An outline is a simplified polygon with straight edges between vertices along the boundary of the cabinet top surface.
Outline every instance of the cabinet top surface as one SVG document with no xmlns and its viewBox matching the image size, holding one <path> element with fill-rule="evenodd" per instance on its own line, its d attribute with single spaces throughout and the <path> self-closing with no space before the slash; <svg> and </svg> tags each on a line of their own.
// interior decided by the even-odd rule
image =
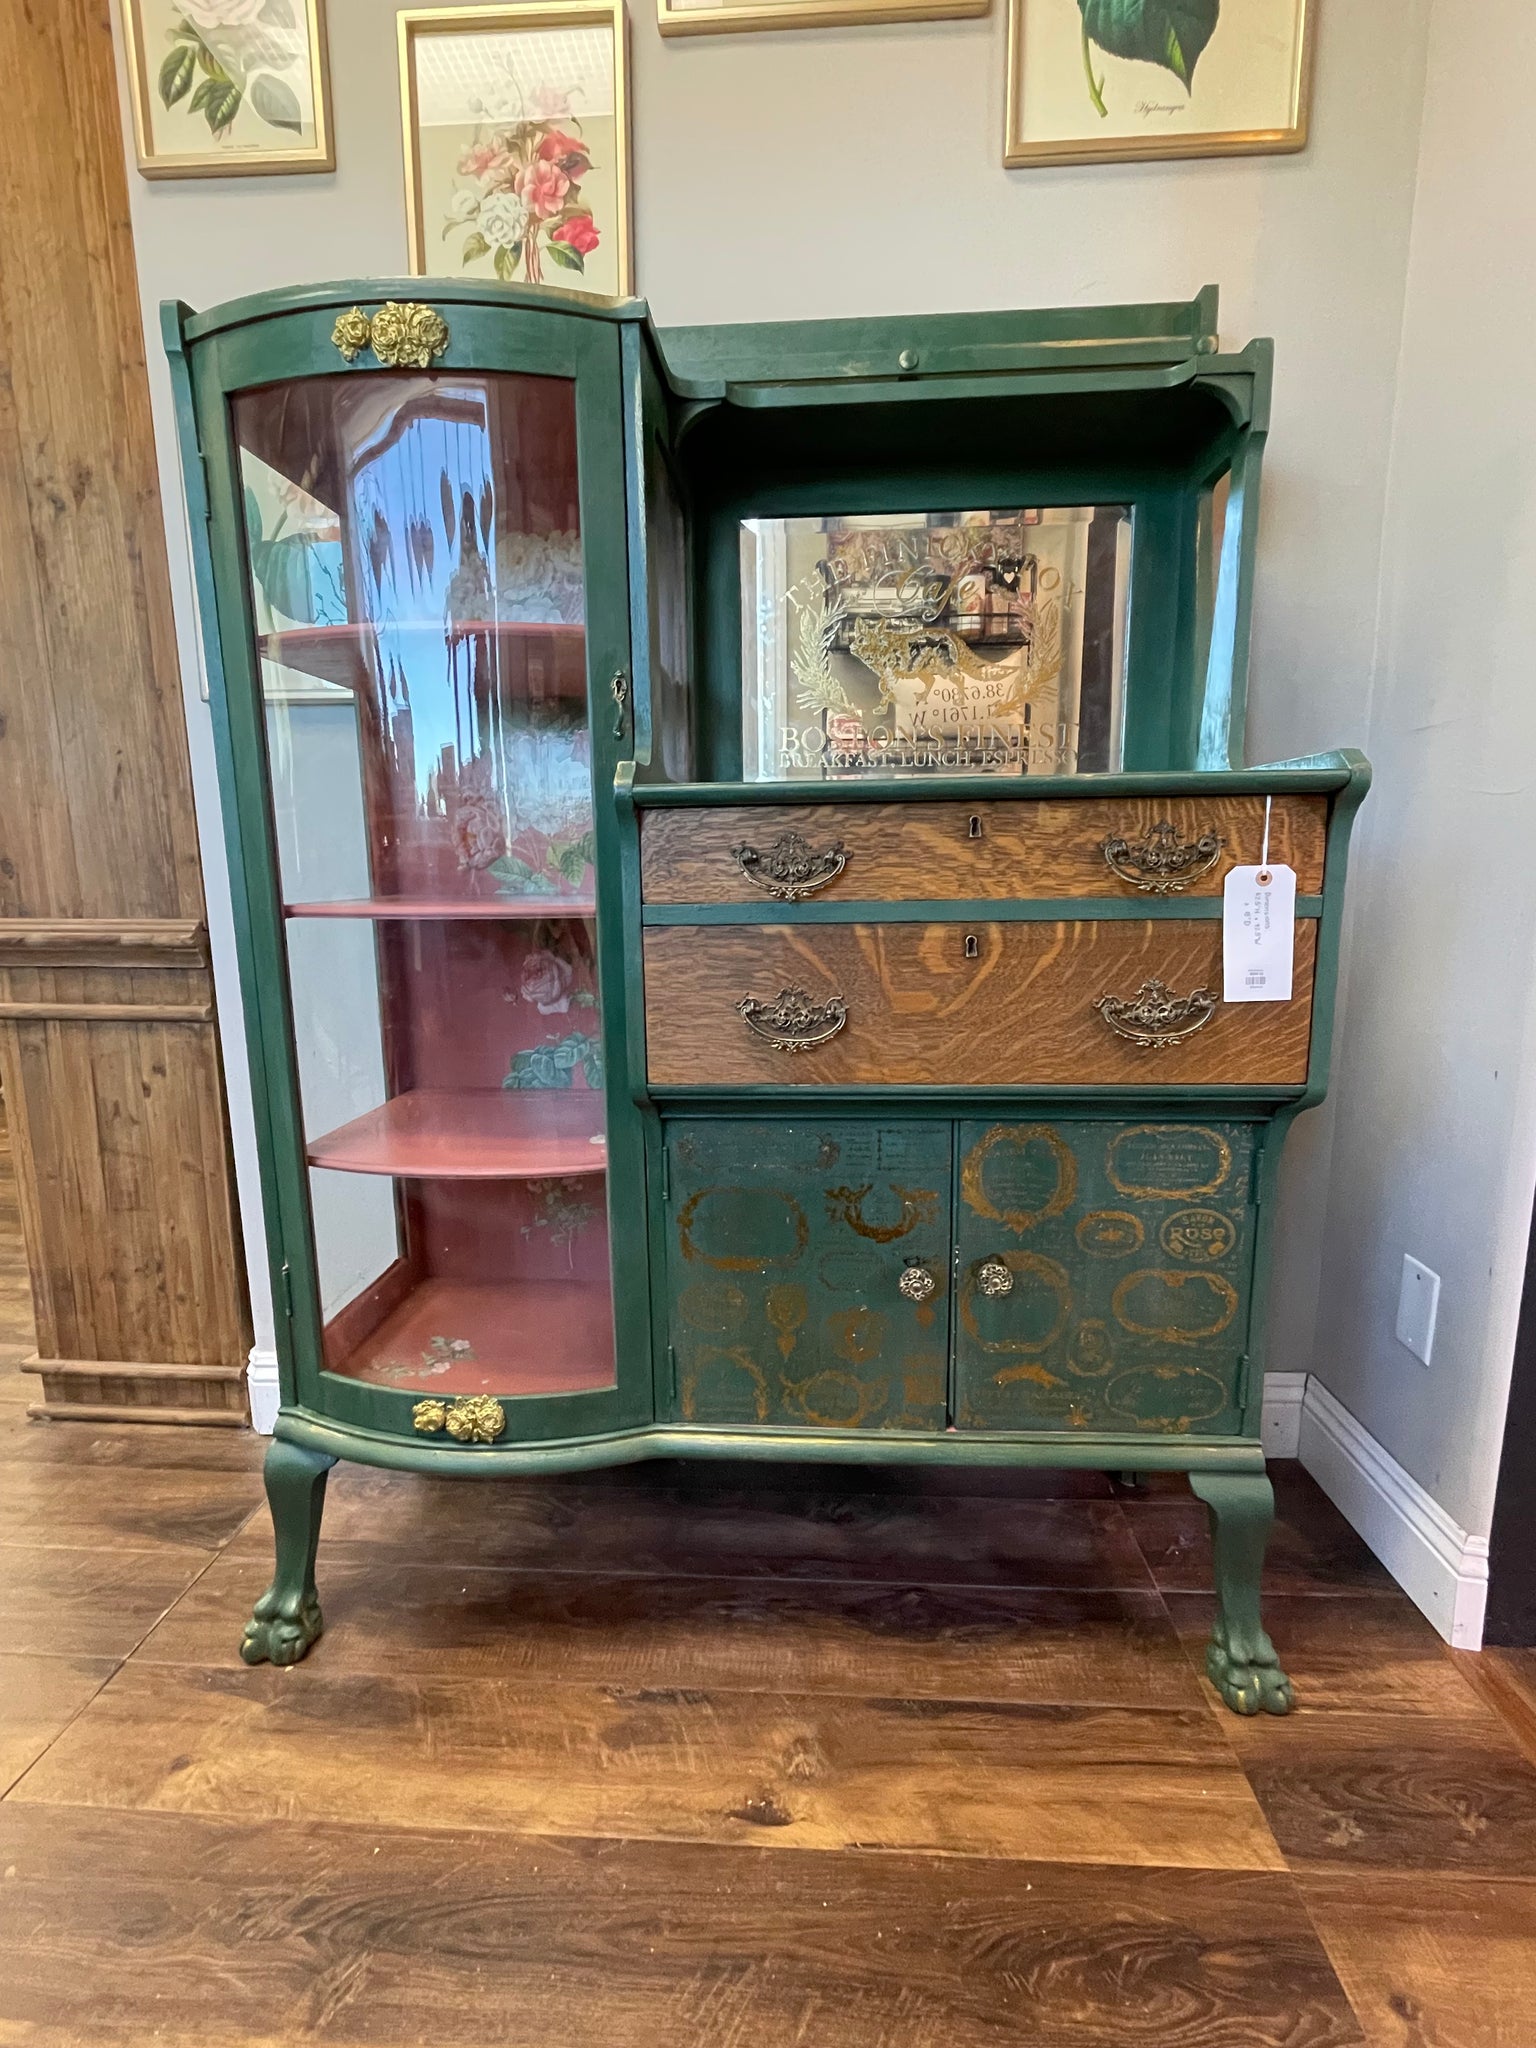
<svg viewBox="0 0 1536 2048">
<path fill-rule="evenodd" d="M 1343 749 L 1310 757 L 1240 769 L 1161 770 L 1012 778 L 994 775 L 934 777 L 931 781 L 897 778 L 835 780 L 824 782 L 700 782 L 675 784 L 630 782 L 628 762 L 620 770 L 620 788 L 639 806 L 699 806 L 990 800 L 1009 801 L 1117 796 L 1324 794 L 1352 791 L 1357 802 L 1370 786 L 1370 767 L 1364 755 L 1355 749 Z"/>
<path fill-rule="evenodd" d="M 1085 372 L 1108 368 L 1191 365 L 1200 357 L 1202 369 L 1257 368 L 1268 344 L 1252 344 L 1240 357 L 1218 356 L 1216 288 L 1208 287 L 1190 300 L 1087 307 L 1006 309 L 959 313 L 887 314 L 813 320 L 704 324 L 656 329 L 646 301 L 478 280 L 418 277 L 353 279 L 272 289 L 200 311 L 168 300 L 165 320 L 188 342 L 279 316 L 411 300 L 454 306 L 541 312 L 647 328 L 673 390 L 683 397 L 719 396 L 730 386 L 923 373 L 983 372 L 1046 367 Z"/>
</svg>

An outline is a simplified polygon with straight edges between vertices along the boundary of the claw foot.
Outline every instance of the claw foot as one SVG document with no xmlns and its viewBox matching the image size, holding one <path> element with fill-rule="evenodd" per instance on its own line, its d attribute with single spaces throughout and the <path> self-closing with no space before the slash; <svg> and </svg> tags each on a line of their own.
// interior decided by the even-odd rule
<svg viewBox="0 0 1536 2048">
<path fill-rule="evenodd" d="M 1208 1675 L 1230 1710 L 1246 1717 L 1262 1712 L 1278 1716 L 1290 1713 L 1295 1705 L 1292 1686 L 1269 1644 L 1249 1658 L 1236 1657 L 1219 1639 L 1208 1645 L 1206 1664 Z"/>
<path fill-rule="evenodd" d="M 291 1666 L 299 1661 L 322 1632 L 323 1623 L 318 1599 L 311 1596 L 299 1602 L 281 1598 L 272 1590 L 258 1601 L 241 1643 L 240 1655 L 248 1665 L 269 1662 L 276 1666 Z"/>
</svg>

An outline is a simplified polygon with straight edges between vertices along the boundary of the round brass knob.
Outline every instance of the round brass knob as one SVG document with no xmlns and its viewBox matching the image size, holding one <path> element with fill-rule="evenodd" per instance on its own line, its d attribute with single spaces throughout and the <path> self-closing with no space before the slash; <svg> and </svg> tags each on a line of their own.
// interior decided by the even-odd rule
<svg viewBox="0 0 1536 2048">
<path fill-rule="evenodd" d="M 909 1300 L 920 1303 L 929 1300 L 937 1290 L 937 1281 L 931 1270 L 919 1263 L 907 1263 L 898 1280 L 898 1290 Z"/>
<path fill-rule="evenodd" d="M 976 1268 L 976 1281 L 978 1289 L 983 1295 L 1000 1298 L 1009 1295 L 1013 1291 L 1014 1279 L 1012 1271 L 1001 1259 L 987 1259 Z"/>
</svg>

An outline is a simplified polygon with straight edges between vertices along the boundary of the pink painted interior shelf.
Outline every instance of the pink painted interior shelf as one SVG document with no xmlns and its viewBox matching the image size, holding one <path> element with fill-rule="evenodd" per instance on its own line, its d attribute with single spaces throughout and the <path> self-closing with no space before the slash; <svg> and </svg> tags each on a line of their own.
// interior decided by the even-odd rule
<svg viewBox="0 0 1536 2048">
<path fill-rule="evenodd" d="M 331 1170 L 428 1179 L 519 1179 L 602 1174 L 607 1164 L 602 1093 L 593 1090 L 498 1089 L 408 1091 L 314 1141 L 306 1150 L 309 1164 Z"/>
<path fill-rule="evenodd" d="M 612 1302 L 608 1289 L 580 1280 L 530 1280 L 494 1285 L 431 1278 L 417 1287 L 345 1361 L 344 1375 L 442 1397 L 485 1392 L 507 1396 L 577 1392 L 612 1386 L 615 1377 Z M 464 1348 L 444 1370 L 434 1341 L 443 1338 Z"/>
<path fill-rule="evenodd" d="M 258 648 L 263 657 L 347 690 L 371 687 L 377 668 L 376 643 L 398 641 L 404 636 L 433 636 L 445 644 L 466 645 L 489 637 L 500 649 L 542 641 L 580 646 L 585 636 L 581 624 L 504 621 L 465 623 L 450 630 L 443 619 L 379 623 L 367 621 L 293 628 L 258 636 Z M 542 690 L 545 695 L 583 696 L 586 690 L 583 666 L 571 665 L 546 678 Z"/>
<path fill-rule="evenodd" d="M 544 897 L 430 898 L 382 897 L 350 900 L 302 902 L 284 905 L 284 915 L 289 918 L 336 918 L 432 920 L 489 919 L 512 920 L 591 920 L 597 912 L 594 897 Z"/>
</svg>

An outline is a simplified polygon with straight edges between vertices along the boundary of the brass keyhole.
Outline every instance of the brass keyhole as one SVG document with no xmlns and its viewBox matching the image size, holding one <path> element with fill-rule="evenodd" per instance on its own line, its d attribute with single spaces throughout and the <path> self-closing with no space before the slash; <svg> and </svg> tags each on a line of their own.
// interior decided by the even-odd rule
<svg viewBox="0 0 1536 2048">
<path fill-rule="evenodd" d="M 979 814 L 970 814 L 968 825 L 968 837 L 973 840 L 982 839 L 984 830 L 983 819 Z"/>
<path fill-rule="evenodd" d="M 975 933 L 966 933 L 964 940 L 964 957 L 968 960 L 976 960 L 979 956 L 979 941 Z"/>
</svg>

